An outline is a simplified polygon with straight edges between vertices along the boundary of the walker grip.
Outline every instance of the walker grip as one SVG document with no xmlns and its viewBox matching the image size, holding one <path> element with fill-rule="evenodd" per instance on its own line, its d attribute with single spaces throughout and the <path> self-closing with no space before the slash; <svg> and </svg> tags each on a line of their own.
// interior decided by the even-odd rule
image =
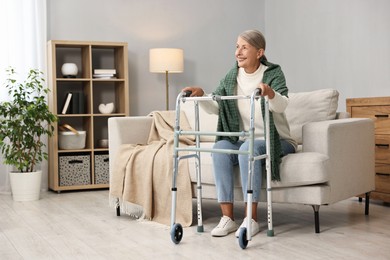
<svg viewBox="0 0 390 260">
<path fill-rule="evenodd" d="M 183 91 L 183 92 L 182 96 L 185 97 L 190 97 L 192 93 L 192 91 L 188 90 L 187 91 Z"/>
</svg>

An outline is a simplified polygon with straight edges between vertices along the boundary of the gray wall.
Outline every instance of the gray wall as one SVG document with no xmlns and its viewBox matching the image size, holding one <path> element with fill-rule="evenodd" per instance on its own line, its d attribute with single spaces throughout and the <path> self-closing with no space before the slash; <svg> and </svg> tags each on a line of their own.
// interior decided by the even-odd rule
<svg viewBox="0 0 390 260">
<path fill-rule="evenodd" d="M 289 88 L 291 92 L 304 91 L 322 88 L 334 88 L 340 91 L 339 107 L 340 112 L 345 110 L 345 99 L 351 97 L 390 96 L 390 1 L 384 0 L 369 1 L 365 0 L 296 0 L 292 1 L 274 0 L 267 0 L 265 7 L 265 20 L 268 44 L 267 54 L 274 60 L 281 64 L 285 72 Z"/>
<path fill-rule="evenodd" d="M 48 2 L 48 39 L 67 40 L 124 41 L 129 43 L 130 111 L 131 115 L 145 115 L 154 110 L 165 109 L 165 75 L 150 73 L 148 67 L 148 52 L 151 47 L 175 47 L 184 49 L 185 61 L 185 72 L 181 74 L 172 74 L 170 78 L 170 105 L 173 110 L 175 97 L 183 86 L 196 84 L 204 87 L 207 92 L 213 90 L 229 68 L 234 64 L 234 51 L 237 34 L 246 29 L 256 28 L 264 32 L 267 39 L 267 47 L 266 54 L 269 60 L 282 65 L 291 92 L 308 91 L 323 88 L 334 88 L 340 91 L 339 111 L 345 111 L 345 97 L 390 96 L 390 14 L 390 0 L 296 0 L 292 1 L 276 0 L 247 0 L 243 1 L 211 0 L 149 0 L 145 1 L 129 0 L 54 0 Z"/>
<path fill-rule="evenodd" d="M 59 40 L 114 41 L 124 41 L 129 43 L 129 59 L 130 111 L 131 115 L 145 115 L 154 110 L 165 110 L 165 74 L 149 73 L 149 49 L 159 47 L 183 48 L 185 58 L 184 73 L 170 75 L 170 107 L 174 110 L 174 102 L 177 95 L 183 86 L 197 84 L 209 91 L 214 89 L 226 72 L 234 63 L 234 53 L 237 36 L 241 31 L 251 28 L 264 29 L 264 1 L 253 0 L 239 1 L 213 0 L 148 0 L 144 1 L 132 0 L 54 0 L 48 2 L 48 39 Z"/>
</svg>

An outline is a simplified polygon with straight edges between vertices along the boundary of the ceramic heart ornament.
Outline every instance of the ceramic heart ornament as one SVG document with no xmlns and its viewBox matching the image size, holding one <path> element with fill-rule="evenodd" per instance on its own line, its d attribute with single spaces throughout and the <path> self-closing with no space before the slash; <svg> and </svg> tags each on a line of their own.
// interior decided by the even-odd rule
<svg viewBox="0 0 390 260">
<path fill-rule="evenodd" d="M 98 108 L 100 112 L 100 113 L 105 114 L 111 114 L 114 110 L 114 103 L 108 103 L 106 104 L 100 104 Z"/>
</svg>

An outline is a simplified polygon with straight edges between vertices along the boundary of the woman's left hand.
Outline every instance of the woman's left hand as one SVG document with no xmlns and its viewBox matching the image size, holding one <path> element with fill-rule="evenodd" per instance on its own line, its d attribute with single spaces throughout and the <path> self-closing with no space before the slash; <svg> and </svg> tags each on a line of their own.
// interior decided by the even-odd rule
<svg viewBox="0 0 390 260">
<path fill-rule="evenodd" d="M 264 83 L 260 83 L 258 88 L 261 89 L 261 96 L 267 96 L 270 98 L 268 99 L 273 99 L 275 95 L 275 93 L 273 89 L 268 85 Z"/>
</svg>

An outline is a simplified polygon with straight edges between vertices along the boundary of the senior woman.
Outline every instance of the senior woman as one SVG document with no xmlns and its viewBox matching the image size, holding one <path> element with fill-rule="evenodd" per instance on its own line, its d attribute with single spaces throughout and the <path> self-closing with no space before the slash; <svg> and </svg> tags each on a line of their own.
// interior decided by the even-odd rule
<svg viewBox="0 0 390 260">
<path fill-rule="evenodd" d="M 219 87 L 211 94 L 218 95 L 249 95 L 257 88 L 261 89 L 262 101 L 255 104 L 256 109 L 254 155 L 257 156 L 266 153 L 264 134 L 264 123 L 263 116 L 264 98 L 268 98 L 270 110 L 271 143 L 272 175 L 273 180 L 280 180 L 279 173 L 279 166 L 282 156 L 295 152 L 297 144 L 290 134 L 289 126 L 284 112 L 289 102 L 287 89 L 284 75 L 279 65 L 268 62 L 264 54 L 266 45 L 265 39 L 262 33 L 257 30 L 247 30 L 238 36 L 235 53 L 236 64 L 221 81 Z M 234 185 L 233 166 L 239 165 L 244 197 L 246 203 L 246 192 L 248 180 L 248 155 L 212 153 L 215 180 L 216 184 L 218 201 L 222 212 L 222 217 L 218 225 L 211 232 L 211 236 L 225 236 L 232 232 L 236 231 L 236 236 L 239 237 L 239 230 L 234 218 L 233 206 L 234 198 Z M 219 115 L 217 131 L 236 132 L 243 130 L 249 130 L 250 114 L 250 102 L 240 99 L 238 100 L 225 100 L 209 103 L 199 102 L 209 113 L 218 113 Z M 264 160 L 258 160 L 254 162 L 253 183 L 253 197 L 251 223 L 252 237 L 259 232 L 259 226 L 257 218 L 257 205 L 259 200 L 264 164 Z M 248 150 L 248 139 L 235 137 L 217 137 L 214 148 L 221 149 Z M 183 91 L 192 91 L 191 96 L 205 96 L 203 89 L 199 87 L 186 87 Z M 247 227 L 246 217 L 240 227 Z"/>
</svg>

